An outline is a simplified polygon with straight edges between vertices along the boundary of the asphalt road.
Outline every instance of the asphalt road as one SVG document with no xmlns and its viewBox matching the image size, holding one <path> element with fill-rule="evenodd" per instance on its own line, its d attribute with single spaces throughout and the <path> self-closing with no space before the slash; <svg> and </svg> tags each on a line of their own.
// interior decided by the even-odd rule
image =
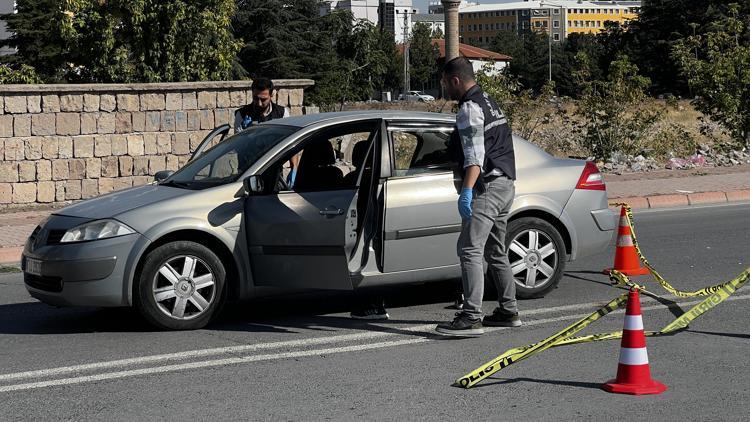
<svg viewBox="0 0 750 422">
<path fill-rule="evenodd" d="M 366 323 L 348 319 L 348 296 L 328 294 L 261 300 L 230 306 L 220 320 L 203 330 L 191 332 L 154 332 L 130 310 L 55 309 L 28 297 L 19 274 L 0 275 L 0 420 L 138 420 L 145 419 L 246 420 L 459 420 L 463 419 L 518 420 L 747 420 L 750 374 L 746 364 L 750 333 L 747 323 L 750 289 L 746 287 L 678 335 L 647 339 L 652 375 L 670 388 L 663 395 L 638 397 L 609 394 L 599 389 L 600 384 L 615 376 L 619 350 L 618 340 L 552 349 L 507 368 L 469 391 L 450 386 L 453 381 L 509 348 L 539 341 L 620 294 L 599 271 L 612 263 L 614 244 L 609 250 L 569 265 L 561 286 L 545 298 L 520 302 L 524 327 L 491 331 L 478 339 L 444 340 L 430 333 L 435 324 L 453 316 L 445 307 L 451 299 L 451 284 L 416 286 L 389 290 L 390 322 Z M 644 252 L 667 279 L 685 291 L 731 279 L 750 266 L 750 255 L 747 251 L 749 204 L 636 212 L 636 230 Z M 653 300 L 643 298 L 645 329 L 657 330 L 672 320 L 674 311 Z M 622 313 L 615 313 L 592 325 L 583 334 L 622 329 Z M 683 310 L 696 300 L 681 300 Z M 657 292 L 660 288 L 642 277 Z"/>
</svg>

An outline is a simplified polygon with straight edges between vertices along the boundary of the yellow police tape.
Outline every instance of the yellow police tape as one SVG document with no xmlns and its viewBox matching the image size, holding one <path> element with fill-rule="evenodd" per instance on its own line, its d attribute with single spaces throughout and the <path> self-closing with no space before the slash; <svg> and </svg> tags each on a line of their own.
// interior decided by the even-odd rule
<svg viewBox="0 0 750 422">
<path fill-rule="evenodd" d="M 547 338 L 539 342 L 529 345 L 510 349 L 489 362 L 455 381 L 454 386 L 465 388 L 470 388 L 497 372 L 513 364 L 549 348 L 575 344 L 617 339 L 622 338 L 622 331 L 595 334 L 577 337 L 571 337 L 582 330 L 595 321 L 626 304 L 628 295 L 624 293 L 584 318 Z M 684 297 L 709 296 L 658 331 L 646 331 L 645 336 L 657 336 L 673 334 L 687 327 L 689 323 L 730 297 L 733 293 L 747 283 L 750 278 L 750 268 L 731 281 L 708 287 L 692 292 L 687 292 L 676 289 L 660 276 L 644 257 L 637 245 L 632 222 L 632 212 L 628 204 L 615 204 L 626 207 L 626 212 L 632 235 L 639 257 L 662 287 L 673 295 Z M 613 269 L 610 276 L 614 284 L 624 286 L 642 291 L 652 296 L 668 301 L 650 292 L 643 287 L 629 280 L 627 276 Z"/>
</svg>

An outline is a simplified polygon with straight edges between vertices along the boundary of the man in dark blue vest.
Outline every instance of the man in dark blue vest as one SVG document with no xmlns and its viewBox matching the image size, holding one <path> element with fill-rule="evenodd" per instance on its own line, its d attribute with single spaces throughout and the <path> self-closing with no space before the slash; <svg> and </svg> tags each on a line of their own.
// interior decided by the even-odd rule
<svg viewBox="0 0 750 422">
<path fill-rule="evenodd" d="M 514 181 L 516 177 L 514 150 L 511 131 L 506 118 L 495 101 L 476 84 L 472 65 L 465 57 L 458 57 L 445 64 L 441 82 L 450 98 L 459 101 L 456 129 L 451 140 L 451 149 L 462 170 L 462 186 L 458 202 L 458 210 L 462 220 L 462 228 L 457 247 L 461 267 L 464 298 L 462 309 L 451 322 L 438 325 L 436 330 L 440 335 L 468 337 L 483 335 L 483 324 L 489 326 L 520 326 L 515 295 L 515 284 L 505 244 L 507 221 L 515 193 Z M 484 316 L 482 309 L 485 275 L 483 264 L 485 257 L 489 266 L 489 271 L 497 288 L 499 305 L 491 315 Z"/>
<path fill-rule="evenodd" d="M 288 117 L 290 114 L 287 108 L 277 104 L 272 101 L 274 90 L 273 82 L 269 79 L 265 78 L 257 78 L 253 80 L 251 87 L 252 96 L 251 103 L 239 108 L 235 113 L 234 128 L 236 133 L 252 125 L 265 122 L 270 120 Z"/>
</svg>

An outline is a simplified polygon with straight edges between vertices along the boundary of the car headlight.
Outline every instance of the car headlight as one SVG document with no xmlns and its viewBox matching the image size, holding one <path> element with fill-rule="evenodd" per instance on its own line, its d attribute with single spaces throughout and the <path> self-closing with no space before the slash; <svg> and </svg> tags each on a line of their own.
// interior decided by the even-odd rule
<svg viewBox="0 0 750 422">
<path fill-rule="evenodd" d="M 126 225 L 115 220 L 98 220 L 89 222 L 68 230 L 63 236 L 60 242 L 65 243 L 85 241 L 110 238 L 135 233 L 135 231 Z"/>
</svg>

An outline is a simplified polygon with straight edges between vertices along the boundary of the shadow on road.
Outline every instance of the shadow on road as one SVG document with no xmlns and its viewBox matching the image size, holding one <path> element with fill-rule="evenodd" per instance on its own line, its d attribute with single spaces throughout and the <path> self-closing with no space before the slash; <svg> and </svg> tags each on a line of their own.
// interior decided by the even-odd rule
<svg viewBox="0 0 750 422">
<path fill-rule="evenodd" d="M 701 334 L 716 336 L 728 337 L 733 338 L 750 339 L 750 334 L 728 333 L 716 332 L 702 331 L 696 330 L 688 329 L 683 331 L 687 332 Z"/>
<path fill-rule="evenodd" d="M 554 385 L 568 386 L 581 388 L 600 389 L 602 384 L 600 383 L 581 382 L 577 381 L 556 380 L 552 380 L 528 378 L 518 378 L 506 379 L 489 377 L 488 380 L 497 380 L 492 382 L 485 382 L 472 388 L 480 388 L 498 385 L 503 385 L 512 384 L 520 382 L 529 382 Z"/>
</svg>

